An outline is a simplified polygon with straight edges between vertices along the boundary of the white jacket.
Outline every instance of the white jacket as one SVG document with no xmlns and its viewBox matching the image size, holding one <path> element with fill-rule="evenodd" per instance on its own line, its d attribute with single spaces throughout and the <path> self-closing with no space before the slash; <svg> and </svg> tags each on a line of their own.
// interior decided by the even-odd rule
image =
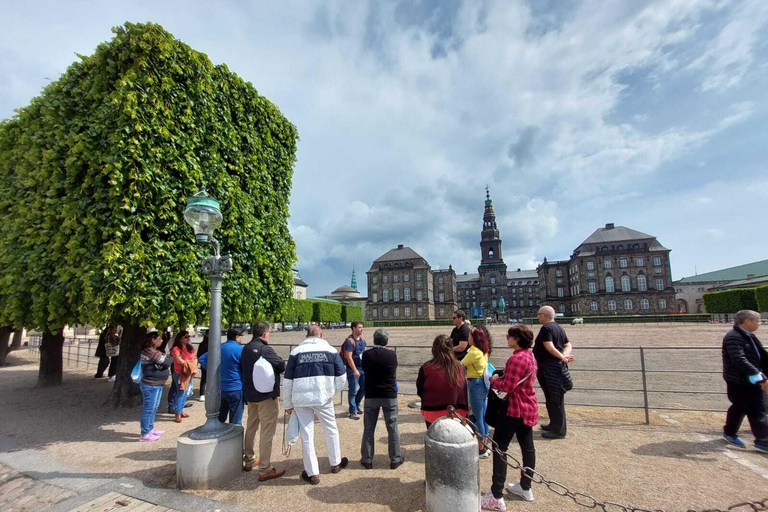
<svg viewBox="0 0 768 512">
<path fill-rule="evenodd" d="M 285 409 L 292 409 L 296 407 L 307 407 L 324 405 L 331 400 L 337 391 L 341 391 L 346 381 L 346 371 L 338 351 L 322 338 L 311 337 L 304 340 L 290 354 L 286 367 L 282 384 L 282 395 Z"/>
</svg>

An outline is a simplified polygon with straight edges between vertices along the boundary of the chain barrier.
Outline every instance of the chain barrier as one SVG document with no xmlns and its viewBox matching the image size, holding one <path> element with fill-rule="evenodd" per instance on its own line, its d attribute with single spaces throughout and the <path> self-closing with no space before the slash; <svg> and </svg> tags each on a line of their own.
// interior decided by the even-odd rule
<svg viewBox="0 0 768 512">
<path fill-rule="evenodd" d="M 501 450 L 496 442 L 488 436 L 485 441 L 492 443 L 492 450 L 502 458 L 511 469 L 525 471 L 534 483 L 544 485 L 552 492 L 560 496 L 569 498 L 578 505 L 590 509 L 601 509 L 605 512 L 668 512 L 662 509 L 649 509 L 607 501 L 601 501 L 589 494 L 580 492 L 574 492 L 561 483 L 546 478 L 534 469 L 525 466 L 516 458 L 507 452 Z M 687 509 L 686 512 L 735 512 L 758 511 L 768 511 L 768 498 L 761 501 L 748 501 L 735 504 L 725 509 L 716 508 L 703 510 L 693 509 Z M 460 421 L 463 425 L 471 427 L 473 437 L 477 437 L 478 427 L 470 420 L 457 414 L 454 408 L 449 406 L 448 411 L 448 417 Z"/>
</svg>

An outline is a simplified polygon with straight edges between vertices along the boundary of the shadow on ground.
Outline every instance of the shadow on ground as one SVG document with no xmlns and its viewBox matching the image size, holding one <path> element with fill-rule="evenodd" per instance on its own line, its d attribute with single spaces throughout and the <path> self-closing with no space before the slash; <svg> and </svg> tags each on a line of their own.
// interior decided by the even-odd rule
<svg viewBox="0 0 768 512">
<path fill-rule="evenodd" d="M 700 442 L 675 440 L 655 443 L 649 443 L 632 450 L 632 453 L 643 456 L 657 456 L 689 460 L 704 461 L 716 461 L 715 454 L 722 451 L 723 442 L 720 440 L 704 441 Z"/>
<path fill-rule="evenodd" d="M 403 483 L 397 478 L 386 478 L 363 477 L 355 479 L 356 493 L 348 493 L 349 483 L 334 486 L 314 488 L 308 491 L 307 495 L 311 498 L 330 505 L 355 503 L 363 505 L 367 503 L 387 506 L 394 512 L 413 512 L 424 509 L 425 504 L 424 481 L 419 481 Z M 402 496 L 411 496 L 413 499 L 403 500 Z"/>
</svg>

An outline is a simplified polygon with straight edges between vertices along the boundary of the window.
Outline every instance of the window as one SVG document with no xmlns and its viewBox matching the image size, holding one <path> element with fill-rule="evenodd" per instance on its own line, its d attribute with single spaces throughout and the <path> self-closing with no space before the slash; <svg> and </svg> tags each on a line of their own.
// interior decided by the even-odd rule
<svg viewBox="0 0 768 512">
<path fill-rule="evenodd" d="M 469 290 L 465 290 L 465 296 L 467 296 L 468 298 L 469 294 Z"/>
<path fill-rule="evenodd" d="M 411 299 L 410 288 L 405 287 L 403 293 L 404 291 L 404 300 L 406 301 L 410 301 Z"/>
<path fill-rule="evenodd" d="M 443 285 L 444 283 L 444 279 L 441 275 L 438 279 L 438 283 L 439 285 Z"/>
<path fill-rule="evenodd" d="M 528 293 L 532 293 L 533 289 L 532 287 L 528 287 Z"/>
<path fill-rule="evenodd" d="M 398 307 L 394 307 L 396 308 L 393 308 L 393 315 L 396 319 L 397 318 L 400 316 L 400 310 Z"/>
<path fill-rule="evenodd" d="M 662 279 L 656 279 L 656 289 L 659 290 L 664 290 L 664 280 Z"/>
<path fill-rule="evenodd" d="M 388 277 L 389 276 L 386 275 L 382 276 L 382 281 L 383 283 L 387 283 L 388 281 Z"/>
<path fill-rule="evenodd" d="M 372 295 L 372 302 L 378 302 L 378 293 L 376 292 L 375 291 Z"/>
<path fill-rule="evenodd" d="M 386 318 L 387 317 L 389 316 L 389 312 L 388 308 L 384 307 L 382 311 L 382 316 Z"/>
<path fill-rule="evenodd" d="M 372 311 L 372 316 L 373 318 L 377 318 L 378 316 L 378 310 L 374 308 Z"/>
<path fill-rule="evenodd" d="M 661 268 L 655 268 L 654 271 L 655 274 L 661 274 L 663 271 L 663 269 Z"/>
<path fill-rule="evenodd" d="M 644 258 L 637 258 L 636 261 L 636 266 L 639 267 L 643 267 L 644 265 Z"/>
<path fill-rule="evenodd" d="M 445 300 L 444 293 L 439 293 L 438 297 L 438 301 L 440 302 L 444 302 Z"/>
<path fill-rule="evenodd" d="M 475 301 L 472 302 L 472 307 L 477 307 L 477 302 Z"/>
<path fill-rule="evenodd" d="M 409 318 L 411 314 L 410 307 L 405 307 L 404 310 L 404 315 L 407 319 L 408 316 Z"/>
<path fill-rule="evenodd" d="M 491 276 L 490 278 L 490 282 L 491 284 L 495 284 L 496 282 L 496 278 L 495 276 Z"/>
<path fill-rule="evenodd" d="M 637 276 L 637 287 L 638 291 L 646 291 L 647 289 L 647 284 L 646 277 L 641 274 Z"/>
<path fill-rule="evenodd" d="M 497 303 L 496 299 L 494 299 L 490 302 L 492 303 L 492 307 L 495 308 L 497 307 Z"/>
<path fill-rule="evenodd" d="M 653 265 L 656 266 L 661 266 L 661 257 L 657 256 L 656 256 L 654 257 L 653 258 Z"/>
<path fill-rule="evenodd" d="M 421 282 L 422 280 L 422 273 L 419 272 L 415 274 L 416 276 L 416 280 L 417 282 Z"/>
<path fill-rule="evenodd" d="M 557 290 L 557 296 L 560 297 L 564 297 L 564 288 L 562 287 L 558 287 Z"/>
<path fill-rule="evenodd" d="M 595 277 L 595 272 L 587 272 L 587 277 Z"/>
<path fill-rule="evenodd" d="M 388 289 L 384 289 L 382 292 L 382 298 L 383 302 L 385 302 L 389 301 L 389 291 Z"/>
<path fill-rule="evenodd" d="M 512 305 L 513 307 L 517 307 L 517 300 L 514 300 L 513 298 Z"/>
<path fill-rule="evenodd" d="M 559 312 L 561 313 L 565 313 L 566 309 L 566 308 L 564 304 L 560 304 L 558 308 Z"/>
<path fill-rule="evenodd" d="M 607 246 L 603 246 L 601 249 L 602 252 L 606 252 L 608 251 L 608 247 Z"/>
<path fill-rule="evenodd" d="M 404 274 L 403 276 L 403 280 L 404 282 L 408 282 L 410 279 L 410 278 L 409 274 Z"/>
<path fill-rule="evenodd" d="M 649 309 L 649 303 L 648 299 L 641 299 L 640 304 L 641 309 L 645 310 Z"/>
<path fill-rule="evenodd" d="M 556 269 L 555 275 L 556 273 L 556 277 L 562 277 L 562 270 L 558 269 L 557 271 Z"/>
<path fill-rule="evenodd" d="M 610 311 L 614 311 L 617 309 L 617 305 L 615 300 L 609 300 L 608 303 L 608 310 Z"/>
<path fill-rule="evenodd" d="M 399 277 L 401 277 L 397 274 L 396 274 L 394 275 L 393 276 L 393 282 L 397 283 L 398 281 L 399 283 Z"/>
<path fill-rule="evenodd" d="M 442 306 L 439 310 L 439 314 L 440 316 L 444 316 L 445 315 L 445 311 L 443 307 Z"/>
<path fill-rule="evenodd" d="M 629 276 L 625 275 L 624 274 L 621 278 L 621 289 L 623 292 L 627 292 L 631 290 L 630 284 L 630 280 Z"/>
<path fill-rule="evenodd" d="M 628 267 L 628 260 L 625 258 L 621 258 L 619 262 L 620 262 L 620 266 L 621 268 L 625 268 Z"/>
<path fill-rule="evenodd" d="M 423 312 L 423 311 L 422 307 L 418 307 L 417 310 L 417 314 L 418 316 L 422 316 Z"/>
<path fill-rule="evenodd" d="M 598 303 L 595 301 L 591 301 L 590 304 L 590 310 L 593 311 L 597 311 L 598 309 Z"/>
<path fill-rule="evenodd" d="M 394 288 L 393 291 L 393 300 L 395 301 L 399 301 L 400 299 L 400 295 L 399 290 L 398 288 Z"/>
<path fill-rule="evenodd" d="M 611 260 L 606 259 L 605 261 L 604 259 L 604 268 L 606 269 L 610 269 L 612 268 L 612 264 Z"/>
<path fill-rule="evenodd" d="M 627 310 L 631 310 L 633 306 L 632 305 L 632 301 L 633 300 L 627 299 L 625 300 L 624 301 L 624 309 Z"/>
<path fill-rule="evenodd" d="M 614 292 L 614 281 L 612 277 L 610 276 L 606 276 L 605 279 L 605 286 L 606 292 Z"/>
<path fill-rule="evenodd" d="M 528 304 L 529 306 L 533 306 L 534 305 L 533 300 L 529 299 Z"/>
<path fill-rule="evenodd" d="M 594 282 L 589 282 L 588 285 L 588 289 L 589 293 L 596 293 L 596 283 Z"/>
<path fill-rule="evenodd" d="M 491 293 L 495 295 L 496 293 L 496 288 L 492 288 L 491 291 Z"/>
<path fill-rule="evenodd" d="M 666 300 L 664 299 L 659 299 L 659 309 L 661 309 L 663 310 L 667 308 Z"/>
<path fill-rule="evenodd" d="M 422 301 L 423 299 L 423 293 L 421 290 L 417 290 L 416 295 L 416 300 L 418 301 Z"/>
<path fill-rule="evenodd" d="M 376 276 L 372 276 L 372 284 L 377 284 L 378 280 L 378 277 Z"/>
<path fill-rule="evenodd" d="M 489 248 L 488 253 L 489 260 L 494 258 L 494 252 L 493 248 Z"/>
<path fill-rule="evenodd" d="M 592 261 L 588 261 L 586 264 L 587 271 L 588 270 L 594 270 L 594 262 Z"/>
</svg>

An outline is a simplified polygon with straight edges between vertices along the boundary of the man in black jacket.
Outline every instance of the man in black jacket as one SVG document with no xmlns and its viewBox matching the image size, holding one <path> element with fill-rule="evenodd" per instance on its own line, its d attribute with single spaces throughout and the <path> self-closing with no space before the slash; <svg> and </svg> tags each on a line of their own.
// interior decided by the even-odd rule
<svg viewBox="0 0 768 512">
<path fill-rule="evenodd" d="M 748 418 L 755 440 L 755 449 L 768 454 L 768 419 L 766 415 L 766 402 L 764 393 L 768 391 L 768 353 L 754 334 L 760 324 L 760 314 L 750 310 L 741 310 L 735 316 L 735 324 L 733 329 L 727 333 L 723 340 L 722 352 L 723 364 L 723 377 L 726 382 L 728 398 L 732 404 L 727 413 L 723 436 L 726 441 L 736 446 L 744 448 L 745 444 L 736 436 L 744 417 Z"/>
<path fill-rule="evenodd" d="M 285 371 L 285 363 L 268 344 L 270 329 L 270 324 L 266 322 L 259 322 L 254 329 L 254 337 L 243 349 L 241 360 L 244 399 L 247 405 L 247 420 L 245 438 L 244 471 L 251 471 L 254 465 L 258 463 L 259 481 L 264 481 L 280 477 L 285 474 L 285 469 L 280 469 L 271 465 L 272 444 L 276 428 L 279 411 L 280 379 L 279 375 Z M 253 377 L 254 367 L 261 357 L 265 359 L 272 367 L 274 374 L 274 385 L 271 391 L 261 392 L 255 388 Z M 260 460 L 255 457 L 254 447 L 256 433 L 261 425 L 261 430 L 259 446 Z"/>
</svg>

